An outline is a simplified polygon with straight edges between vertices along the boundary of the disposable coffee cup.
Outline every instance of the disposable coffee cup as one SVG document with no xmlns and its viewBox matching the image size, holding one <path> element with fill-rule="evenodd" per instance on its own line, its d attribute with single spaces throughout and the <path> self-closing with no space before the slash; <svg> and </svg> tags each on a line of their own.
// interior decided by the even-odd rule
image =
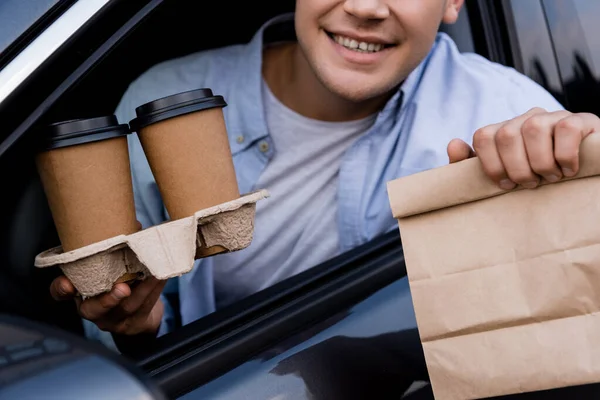
<svg viewBox="0 0 600 400">
<path fill-rule="evenodd" d="M 239 198 L 240 196 L 222 109 L 227 105 L 222 96 L 214 96 L 211 89 L 199 89 L 169 96 L 144 104 L 136 108 L 136 118 L 130 122 L 131 130 L 137 133 L 171 221 L 194 215 L 197 211 Z"/>
<path fill-rule="evenodd" d="M 136 218 L 127 142 L 127 136 L 130 132 L 127 124 L 118 124 L 116 116 L 106 116 L 96 118 L 65 121 L 50 125 L 46 131 L 46 140 L 36 157 L 36 164 L 62 247 L 65 252 L 80 248 L 118 235 L 135 233 L 139 228 Z"/>
</svg>

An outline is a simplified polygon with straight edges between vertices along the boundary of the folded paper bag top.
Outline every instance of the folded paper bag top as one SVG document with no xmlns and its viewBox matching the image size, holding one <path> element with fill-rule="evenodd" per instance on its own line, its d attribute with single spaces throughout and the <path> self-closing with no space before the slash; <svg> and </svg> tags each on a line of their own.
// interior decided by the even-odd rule
<svg viewBox="0 0 600 400">
<path fill-rule="evenodd" d="M 394 216 L 398 219 L 415 313 L 435 399 L 474 399 L 600 382 L 600 134 L 594 133 L 582 142 L 580 154 L 580 170 L 577 176 L 531 190 L 521 189 L 506 191 L 497 188 L 483 172 L 479 160 L 472 159 L 398 179 L 387 186 Z"/>
<path fill-rule="evenodd" d="M 479 200 L 507 193 L 507 191 L 500 188 L 485 174 L 478 158 L 472 158 L 460 162 L 424 171 L 388 182 L 388 193 L 394 218 L 401 218 L 431 211 L 451 206 Z M 563 181 L 567 180 L 587 177 L 600 174 L 600 132 L 588 135 L 582 144 L 580 151 L 580 170 L 574 178 L 563 178 Z M 543 180 L 540 185 L 545 185 L 549 183 Z M 513 190 L 523 190 L 519 186 L 518 188 Z"/>
</svg>

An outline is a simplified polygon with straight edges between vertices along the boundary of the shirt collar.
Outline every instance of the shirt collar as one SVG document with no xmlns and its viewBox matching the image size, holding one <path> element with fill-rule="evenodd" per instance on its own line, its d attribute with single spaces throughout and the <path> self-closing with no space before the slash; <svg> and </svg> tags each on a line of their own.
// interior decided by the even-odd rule
<svg viewBox="0 0 600 400">
<path fill-rule="evenodd" d="M 380 114 L 385 115 L 391 112 L 397 112 L 407 104 L 411 102 L 418 88 L 427 68 L 430 59 L 439 41 L 439 34 L 431 49 L 425 58 L 408 76 L 399 87 L 397 92 L 391 97 L 382 110 Z"/>
<path fill-rule="evenodd" d="M 287 13 L 271 19 L 264 24 L 256 33 L 248 44 L 244 46 L 239 69 L 235 75 L 235 87 L 239 89 L 235 91 L 237 95 L 235 99 L 228 99 L 232 107 L 243 108 L 229 113 L 228 124 L 228 130 L 233 154 L 243 150 L 257 141 L 268 135 L 268 131 L 262 96 L 262 70 L 263 50 L 266 36 L 270 42 L 286 39 L 285 35 L 277 36 L 277 33 L 284 32 L 277 29 L 277 26 L 289 26 L 294 17 L 294 13 Z M 235 139 L 241 136 L 245 139 L 241 142 Z"/>
</svg>

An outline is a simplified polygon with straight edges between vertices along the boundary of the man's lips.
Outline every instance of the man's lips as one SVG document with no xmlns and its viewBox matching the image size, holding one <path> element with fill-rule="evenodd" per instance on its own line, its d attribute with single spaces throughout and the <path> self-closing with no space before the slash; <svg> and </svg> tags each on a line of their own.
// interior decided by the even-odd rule
<svg viewBox="0 0 600 400">
<path fill-rule="evenodd" d="M 378 52 L 390 47 L 394 47 L 394 44 L 387 40 L 373 35 L 358 35 L 353 33 L 343 32 L 335 32 L 325 31 L 332 40 L 345 48 L 359 52 L 367 52 L 369 53 Z"/>
<path fill-rule="evenodd" d="M 389 53 L 396 46 L 380 43 L 359 41 L 324 31 L 335 52 L 346 62 L 356 66 L 372 67 L 379 64 L 383 59 L 387 57 Z"/>
</svg>

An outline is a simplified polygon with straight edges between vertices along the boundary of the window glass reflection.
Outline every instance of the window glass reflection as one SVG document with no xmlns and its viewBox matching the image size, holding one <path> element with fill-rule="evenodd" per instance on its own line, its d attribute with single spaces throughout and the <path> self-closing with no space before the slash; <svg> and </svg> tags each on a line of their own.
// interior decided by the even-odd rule
<svg viewBox="0 0 600 400">
<path fill-rule="evenodd" d="M 587 0 L 573 0 L 578 16 L 590 53 L 591 63 L 590 67 L 592 68 L 595 75 L 600 78 L 600 25 L 598 21 L 598 17 L 600 14 L 600 2 Z"/>
</svg>

